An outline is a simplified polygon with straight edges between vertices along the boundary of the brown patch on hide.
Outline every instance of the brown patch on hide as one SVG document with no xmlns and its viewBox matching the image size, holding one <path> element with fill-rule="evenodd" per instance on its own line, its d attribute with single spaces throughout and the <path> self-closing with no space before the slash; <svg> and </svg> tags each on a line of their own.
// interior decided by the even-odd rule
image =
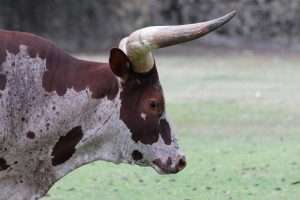
<svg viewBox="0 0 300 200">
<path fill-rule="evenodd" d="M 110 99 L 112 99 L 117 95 L 118 89 L 118 84 L 117 80 L 110 70 L 106 65 L 101 64 L 92 62 L 82 61 L 75 59 L 66 59 L 62 58 L 58 60 L 63 61 L 60 63 L 55 59 L 62 55 L 57 55 L 52 62 L 51 57 L 47 63 L 47 69 L 43 76 L 43 85 L 44 89 L 48 92 L 56 91 L 59 96 L 63 96 L 67 91 L 67 89 L 73 88 L 77 93 L 88 88 L 92 93 L 92 98 L 102 98 L 106 96 Z"/>
<path fill-rule="evenodd" d="M 65 136 L 61 136 L 58 141 L 55 145 L 52 152 L 52 164 L 55 166 L 63 163 L 72 157 L 72 156 L 75 152 L 75 148 L 76 146 L 82 138 L 83 137 L 83 133 L 81 127 L 82 126 L 78 126 L 69 131 Z"/>
<path fill-rule="evenodd" d="M 7 170 L 5 169 L 9 168 L 9 166 L 4 158 L 0 158 L 0 171 Z"/>
<path fill-rule="evenodd" d="M 0 90 L 4 90 L 6 85 L 6 81 L 7 81 L 6 75 L 2 74 L 0 74 Z"/>
<path fill-rule="evenodd" d="M 15 54 L 19 52 L 20 45 L 25 45 L 31 58 L 38 56 L 43 59 L 46 59 L 46 70 L 43 76 L 43 87 L 47 92 L 51 92 L 55 91 L 59 96 L 63 96 L 67 90 L 72 88 L 76 91 L 79 92 L 88 88 L 92 93 L 92 98 L 102 98 L 106 96 L 110 99 L 113 99 L 116 95 L 118 91 L 118 84 L 117 80 L 109 68 L 108 64 L 102 63 L 90 62 L 76 59 L 66 53 L 62 50 L 58 48 L 51 42 L 45 39 L 29 33 L 10 31 L 0 31 L 0 65 L 6 60 L 6 51 Z M 0 89 L 4 87 L 5 79 L 0 77 Z"/>
<path fill-rule="evenodd" d="M 169 124 L 165 119 L 162 119 L 160 122 L 160 132 L 161 136 L 165 143 L 165 144 L 170 145 L 171 143 L 171 132 Z"/>
<path fill-rule="evenodd" d="M 31 57 L 34 57 L 38 55 L 42 58 L 44 59 L 49 52 L 54 47 L 53 43 L 45 39 L 29 33 L 10 31 L 2 31 L 4 30 L 0 31 L 0 64 L 2 64 L 6 59 L 7 51 L 10 53 L 17 54 L 19 51 L 20 45 L 24 45 L 28 47 L 28 52 Z"/>
<path fill-rule="evenodd" d="M 126 81 L 122 85 L 123 89 L 121 93 L 121 98 L 122 102 L 121 107 L 121 118 L 130 130 L 132 134 L 132 139 L 136 142 L 140 142 L 144 144 L 152 144 L 157 142 L 160 133 L 166 144 L 171 144 L 171 138 L 169 126 L 167 121 L 164 119 L 161 126 L 161 116 L 165 109 L 163 94 L 159 82 L 158 74 L 155 66 L 152 70 L 147 73 L 141 74 L 135 73 L 131 73 Z M 146 118 L 144 120 L 141 116 L 141 112 L 142 113 L 146 114 Z M 155 99 L 155 106 L 153 109 L 153 99 Z M 160 131 L 167 131 L 167 133 L 163 133 Z"/>
<path fill-rule="evenodd" d="M 35 133 L 31 131 L 30 131 L 28 132 L 27 132 L 26 136 L 28 137 L 26 138 L 33 139 L 35 138 Z"/>
<path fill-rule="evenodd" d="M 143 159 L 143 155 L 140 151 L 136 150 L 135 149 L 132 153 L 132 156 L 133 160 L 137 161 Z"/>
</svg>

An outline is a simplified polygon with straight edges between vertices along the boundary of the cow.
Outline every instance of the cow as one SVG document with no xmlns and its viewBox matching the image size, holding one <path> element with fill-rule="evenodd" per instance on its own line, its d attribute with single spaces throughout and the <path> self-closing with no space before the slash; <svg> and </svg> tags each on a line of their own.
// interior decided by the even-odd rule
<svg viewBox="0 0 300 200">
<path fill-rule="evenodd" d="M 151 166 L 160 174 L 170 174 L 180 172 L 186 165 L 186 160 L 178 145 L 165 110 L 165 101 L 154 58 L 151 51 L 155 49 L 169 46 L 196 39 L 218 28 L 232 19 L 235 14 L 235 10 L 223 17 L 200 23 L 172 26 L 156 26 L 139 29 L 120 41 L 118 48 L 111 49 L 108 63 L 95 62 L 78 59 L 68 54 L 46 39 L 29 33 L 13 31 L 0 30 L 0 172 L 0 200 L 29 200 L 38 199 L 44 196 L 52 185 L 68 173 L 79 167 L 97 160 L 102 160 L 117 163 L 136 164 L 142 166 Z"/>
</svg>

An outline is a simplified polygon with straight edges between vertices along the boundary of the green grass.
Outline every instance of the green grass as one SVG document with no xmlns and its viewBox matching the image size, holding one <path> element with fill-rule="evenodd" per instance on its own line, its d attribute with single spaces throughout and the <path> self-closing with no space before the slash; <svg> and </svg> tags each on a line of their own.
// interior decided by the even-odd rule
<svg viewBox="0 0 300 200">
<path fill-rule="evenodd" d="M 300 192 L 299 185 L 291 185 L 291 183 L 300 180 L 300 167 L 299 158 L 300 152 L 299 141 L 299 137 L 288 135 L 283 141 L 280 137 L 266 136 L 252 136 L 248 135 L 220 136 L 203 135 L 201 136 L 185 137 L 181 138 L 181 145 L 185 149 L 189 162 L 187 168 L 181 173 L 177 175 L 167 176 L 159 176 L 153 170 L 144 168 L 123 165 L 117 166 L 108 163 L 98 162 L 84 167 L 67 176 L 52 189 L 50 193 L 50 198 L 45 199 L 83 199 L 151 199 L 155 200 L 168 199 L 176 199 L 180 200 L 189 199 L 238 199 L 262 199 L 266 200 L 283 199 L 299 199 Z"/>
<path fill-rule="evenodd" d="M 179 142 L 187 157 L 188 163 L 187 168 L 177 175 L 161 176 L 151 169 L 125 165 L 116 165 L 99 161 L 83 167 L 69 174 L 55 185 L 44 200 L 80 199 L 91 200 L 103 199 L 108 200 L 142 200 L 146 199 L 157 200 L 285 200 L 296 200 L 300 199 L 300 184 L 291 184 L 300 180 L 300 92 L 300 63 L 297 59 L 286 57 L 240 54 L 238 55 L 228 55 L 218 58 L 211 56 L 164 56 L 157 58 L 162 82 L 166 93 L 168 114 L 172 118 L 178 133 Z"/>
</svg>

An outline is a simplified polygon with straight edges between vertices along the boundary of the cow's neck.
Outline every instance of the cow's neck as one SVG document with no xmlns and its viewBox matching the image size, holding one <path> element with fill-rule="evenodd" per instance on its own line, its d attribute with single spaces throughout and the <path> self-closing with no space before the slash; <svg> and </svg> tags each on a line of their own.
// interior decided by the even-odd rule
<svg viewBox="0 0 300 200">
<path fill-rule="evenodd" d="M 92 115 L 88 118 L 91 120 L 85 120 L 81 125 L 83 136 L 80 142 L 76 146 L 76 151 L 70 159 L 64 163 L 55 167 L 58 178 L 75 169 L 85 164 L 98 160 L 103 160 L 115 163 L 119 163 L 122 162 L 129 156 L 128 145 L 126 145 L 132 141 L 127 141 L 130 137 L 127 136 L 131 134 L 128 128 L 120 118 L 120 112 L 121 102 L 118 94 L 114 99 L 110 100 L 107 98 L 103 98 L 100 104 L 97 105 L 97 110 L 94 115 Z"/>
<path fill-rule="evenodd" d="M 62 137 L 66 137 L 71 131 L 73 135 L 71 139 L 65 143 L 58 147 L 58 155 L 54 153 L 59 141 L 53 146 L 52 155 L 52 160 L 53 168 L 56 180 L 62 177 L 73 170 L 88 163 L 99 160 L 109 161 L 115 163 L 119 163 L 125 160 L 130 155 L 127 149 L 129 141 L 125 142 L 131 137 L 128 137 L 131 133 L 120 117 L 121 100 L 119 95 L 122 91 L 120 80 L 115 77 L 107 64 L 102 64 L 76 60 L 79 64 L 79 72 L 69 71 L 65 72 L 64 77 L 68 77 L 69 73 L 78 73 L 76 78 L 68 80 L 70 84 L 74 84 L 75 86 L 70 89 L 66 88 L 65 94 L 61 95 L 60 86 L 54 86 L 50 84 L 48 88 L 51 91 L 55 90 L 59 96 L 69 96 L 73 103 L 68 102 L 66 106 L 75 105 L 70 111 L 74 112 L 76 106 L 82 110 L 74 116 L 81 116 L 71 120 L 68 133 Z M 65 154 L 68 154 L 71 141 L 74 148 L 74 152 L 71 157 L 65 160 Z M 77 81 L 83 81 L 84 87 L 76 85 Z M 91 70 L 90 73 L 80 69 L 81 68 Z M 56 156 L 59 158 L 55 164 L 53 161 Z M 74 103 L 74 101 L 79 103 Z M 85 87 L 86 89 L 82 90 Z"/>
</svg>

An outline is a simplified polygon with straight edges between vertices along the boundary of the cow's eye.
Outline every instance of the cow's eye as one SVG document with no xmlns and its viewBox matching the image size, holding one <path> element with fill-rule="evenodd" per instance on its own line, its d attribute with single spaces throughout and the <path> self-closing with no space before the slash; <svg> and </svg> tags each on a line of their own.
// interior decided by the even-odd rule
<svg viewBox="0 0 300 200">
<path fill-rule="evenodd" d="M 155 110 L 159 109 L 159 102 L 153 100 L 151 101 L 150 102 L 150 108 L 153 110 Z"/>
<path fill-rule="evenodd" d="M 149 99 L 147 105 L 148 108 L 147 109 L 150 113 L 156 115 L 160 116 L 162 114 L 162 110 L 163 108 L 161 104 L 161 102 L 156 99 Z"/>
</svg>

